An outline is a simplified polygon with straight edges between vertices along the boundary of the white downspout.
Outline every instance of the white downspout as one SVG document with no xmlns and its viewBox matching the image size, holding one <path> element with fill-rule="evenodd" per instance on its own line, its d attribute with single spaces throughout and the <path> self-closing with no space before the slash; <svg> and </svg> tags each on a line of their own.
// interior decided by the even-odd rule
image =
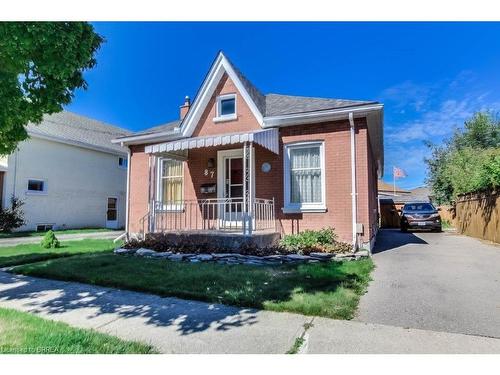
<svg viewBox="0 0 500 375">
<path fill-rule="evenodd" d="M 352 215 L 352 243 L 355 251 L 358 246 L 357 235 L 357 197 L 356 174 L 356 156 L 355 133 L 355 126 L 353 114 L 351 111 L 349 114 L 350 131 L 350 135 L 351 167 L 351 193 Z"/>
<path fill-rule="evenodd" d="M 130 147 L 127 147 L 127 168 L 126 189 L 126 210 L 125 227 L 125 231 L 128 236 L 129 230 L 129 211 L 130 189 L 130 179 L 131 157 L 131 152 Z"/>
</svg>

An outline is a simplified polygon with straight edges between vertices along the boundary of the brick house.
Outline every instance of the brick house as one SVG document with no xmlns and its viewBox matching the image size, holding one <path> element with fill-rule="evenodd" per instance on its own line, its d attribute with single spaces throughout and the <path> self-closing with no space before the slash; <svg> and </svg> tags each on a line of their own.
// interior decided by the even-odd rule
<svg viewBox="0 0 500 375">
<path fill-rule="evenodd" d="M 181 119 L 112 141 L 129 148 L 127 227 L 128 233 L 167 232 L 186 232 L 222 235 L 228 233 L 245 238 L 271 233 L 280 235 L 333 226 L 341 239 L 361 247 L 372 248 L 377 231 L 377 179 L 383 174 L 383 105 L 377 102 L 314 98 L 260 93 L 221 52 L 213 63 L 192 103 L 188 97 L 180 108 Z"/>
</svg>

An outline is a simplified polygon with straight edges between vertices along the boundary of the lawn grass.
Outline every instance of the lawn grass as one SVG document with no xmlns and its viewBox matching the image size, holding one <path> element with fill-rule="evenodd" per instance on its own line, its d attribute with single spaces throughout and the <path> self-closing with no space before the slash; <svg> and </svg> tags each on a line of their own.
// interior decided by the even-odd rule
<svg viewBox="0 0 500 375">
<path fill-rule="evenodd" d="M 112 229 L 104 228 L 85 228 L 81 229 L 76 229 L 54 230 L 56 235 L 61 234 L 78 234 L 85 233 L 102 232 L 106 232 L 113 231 Z M 37 237 L 44 236 L 47 232 L 27 231 L 21 231 L 23 232 L 0 233 L 0 238 L 8 238 L 29 237 Z"/>
<path fill-rule="evenodd" d="M 139 343 L 127 341 L 91 330 L 74 328 L 64 323 L 43 319 L 31 314 L 10 309 L 0 308 L 0 354 L 7 354 L 132 354 L 140 354 L 155 353 L 154 349 L 150 346 Z"/>
<path fill-rule="evenodd" d="M 164 260 L 119 256 L 107 253 L 98 253 L 53 260 L 16 267 L 13 272 L 34 276 L 87 283 L 145 292 L 166 296 L 173 296 L 182 298 L 276 311 L 284 311 L 342 319 L 353 319 L 361 295 L 365 292 L 373 265 L 371 259 L 352 261 L 279 266 L 269 267 L 245 265 L 224 265 L 212 263 L 181 263 Z"/>
<path fill-rule="evenodd" d="M 41 247 L 39 243 L 29 244 L 25 244 L 9 247 L 0 247 L 0 267 L 6 267 L 35 262 L 56 258 L 72 256 L 78 254 L 93 252 L 111 251 L 116 246 L 111 239 L 83 239 L 85 240 L 67 241 L 61 241 L 61 247 L 53 249 L 45 249 Z"/>
</svg>

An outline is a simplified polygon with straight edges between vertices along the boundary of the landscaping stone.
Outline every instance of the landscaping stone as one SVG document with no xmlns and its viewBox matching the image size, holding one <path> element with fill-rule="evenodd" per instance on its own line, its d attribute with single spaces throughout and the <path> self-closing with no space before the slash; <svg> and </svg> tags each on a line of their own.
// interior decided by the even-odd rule
<svg viewBox="0 0 500 375">
<path fill-rule="evenodd" d="M 270 260 L 278 260 L 280 261 L 284 258 L 283 257 L 282 255 L 272 255 L 270 256 L 264 256 L 263 259 Z"/>
<path fill-rule="evenodd" d="M 308 255 L 314 258 L 323 259 L 329 259 L 335 256 L 335 254 L 329 253 L 323 253 L 313 252 L 315 253 L 311 253 Z"/>
<path fill-rule="evenodd" d="M 167 258 L 171 256 L 172 254 L 172 252 L 156 252 L 153 254 L 148 255 L 155 258 Z"/>
<path fill-rule="evenodd" d="M 173 254 L 168 257 L 169 260 L 174 261 L 182 261 L 184 257 L 182 254 Z"/>
<path fill-rule="evenodd" d="M 291 255 L 286 255 L 286 257 L 288 260 L 297 261 L 303 261 L 311 259 L 311 257 L 303 255 L 297 254 L 289 254 Z"/>
<path fill-rule="evenodd" d="M 245 255 L 236 253 L 208 254 L 193 254 L 195 253 L 186 254 L 167 252 L 157 252 L 153 250 L 145 248 L 136 249 L 128 249 L 120 248 L 115 250 L 115 254 L 122 255 L 133 254 L 144 257 L 166 259 L 173 261 L 185 261 L 194 263 L 205 262 L 215 262 L 219 264 L 243 264 L 259 266 L 274 266 L 286 263 L 315 263 L 333 261 L 346 261 L 357 260 L 368 256 L 368 252 L 364 250 L 359 251 L 355 253 L 338 254 L 322 253 L 316 252 L 309 255 L 291 254 L 282 255 L 278 254 L 265 256 Z"/>
<path fill-rule="evenodd" d="M 139 248 L 135 253 L 135 255 L 140 256 L 151 256 L 156 253 L 154 250 L 143 248 Z"/>
<path fill-rule="evenodd" d="M 209 261 L 213 260 L 213 256 L 212 255 L 204 254 L 200 254 L 199 256 L 198 254 L 196 258 L 201 261 Z"/>
<path fill-rule="evenodd" d="M 218 254 L 214 253 L 215 254 L 211 254 L 214 258 L 219 259 L 230 257 L 234 256 L 236 254 L 226 253 L 222 253 Z"/>
</svg>

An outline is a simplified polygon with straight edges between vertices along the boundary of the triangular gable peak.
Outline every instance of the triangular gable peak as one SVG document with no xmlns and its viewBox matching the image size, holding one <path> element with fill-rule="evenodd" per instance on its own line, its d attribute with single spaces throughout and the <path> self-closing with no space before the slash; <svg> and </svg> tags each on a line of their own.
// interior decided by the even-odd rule
<svg viewBox="0 0 500 375">
<path fill-rule="evenodd" d="M 211 100 L 222 79 L 227 79 L 235 85 L 237 92 L 241 97 L 252 113 L 261 128 L 263 125 L 263 115 L 259 109 L 234 68 L 221 51 L 215 60 L 202 85 L 197 96 L 183 122 L 181 128 L 182 136 L 187 137 L 191 137 L 195 131 L 207 108 L 211 104 Z"/>
</svg>

